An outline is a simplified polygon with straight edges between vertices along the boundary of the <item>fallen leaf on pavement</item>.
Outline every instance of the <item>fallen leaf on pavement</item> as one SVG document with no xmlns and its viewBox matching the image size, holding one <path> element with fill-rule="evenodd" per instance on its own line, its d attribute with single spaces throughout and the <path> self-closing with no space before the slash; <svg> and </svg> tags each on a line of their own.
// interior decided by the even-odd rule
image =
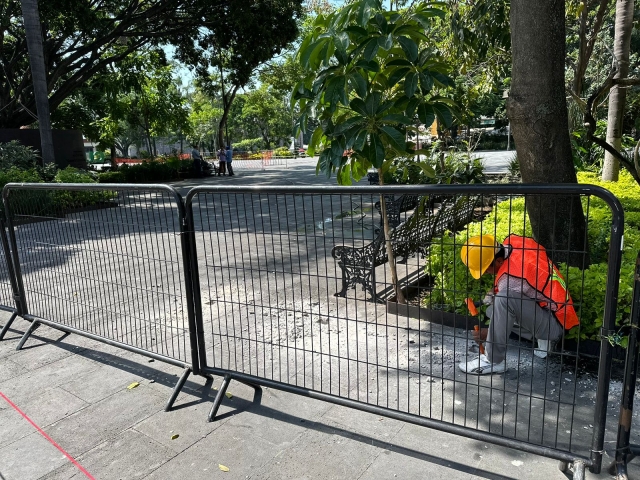
<svg viewBox="0 0 640 480">
<path fill-rule="evenodd" d="M 130 385 L 126 388 L 130 390 L 135 388 L 139 386 L 139 382 L 134 382 L 130 384 Z"/>
<path fill-rule="evenodd" d="M 220 470 L 224 472 L 228 472 L 230 471 L 229 467 L 225 466 L 226 465 L 219 464 L 218 466 Z"/>
</svg>

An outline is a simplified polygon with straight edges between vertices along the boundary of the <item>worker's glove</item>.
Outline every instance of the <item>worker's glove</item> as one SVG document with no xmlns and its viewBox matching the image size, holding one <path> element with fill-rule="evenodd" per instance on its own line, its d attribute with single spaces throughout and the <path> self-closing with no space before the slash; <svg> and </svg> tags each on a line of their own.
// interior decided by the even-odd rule
<svg viewBox="0 0 640 480">
<path fill-rule="evenodd" d="M 494 300 L 494 293 L 495 292 L 491 291 L 487 293 L 487 295 L 482 299 L 483 304 L 488 305 L 492 305 Z"/>
</svg>

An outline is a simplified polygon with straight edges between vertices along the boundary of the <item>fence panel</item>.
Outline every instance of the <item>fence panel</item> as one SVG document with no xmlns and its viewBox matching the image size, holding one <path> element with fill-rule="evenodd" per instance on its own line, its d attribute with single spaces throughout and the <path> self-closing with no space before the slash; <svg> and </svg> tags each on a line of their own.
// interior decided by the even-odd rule
<svg viewBox="0 0 640 480">
<path fill-rule="evenodd" d="M 11 312 L 11 316 L 0 330 L 0 341 L 4 338 L 9 329 L 20 312 L 20 303 L 17 286 L 15 273 L 11 257 L 11 251 L 8 240 L 6 226 L 4 220 L 0 220 L 0 240 L 2 243 L 2 248 L 0 251 L 0 310 Z"/>
<path fill-rule="evenodd" d="M 182 199 L 174 189 L 165 185 L 53 184 L 8 184 L 3 193 L 19 288 L 24 302 L 24 318 L 32 321 L 32 325 L 22 338 L 18 350 L 24 344 L 33 330 L 41 323 L 69 332 L 76 333 L 169 363 L 186 368 L 168 404 L 169 409 L 191 370 L 198 374 L 198 365 L 188 255 L 186 238 L 183 234 L 184 210 Z"/>
<path fill-rule="evenodd" d="M 585 350 L 584 336 L 600 337 L 599 321 L 606 337 L 615 327 L 623 216 L 619 202 L 603 188 L 582 186 L 463 185 L 422 187 L 286 188 L 197 187 L 187 194 L 186 205 L 193 252 L 192 265 L 201 368 L 204 372 L 226 375 L 209 416 L 213 420 L 230 380 L 272 387 L 454 433 L 559 459 L 564 470 L 572 461 L 578 479 L 586 467 L 600 471 L 612 350 L 606 338 L 596 343 L 597 369 L 591 373 L 578 352 Z M 524 318 L 513 330 L 518 335 L 501 344 L 497 312 L 492 343 L 485 343 L 496 360 L 506 350 L 506 372 L 493 375 L 476 375 L 463 372 L 458 366 L 478 356 L 478 348 L 469 331 L 487 324 L 466 315 L 465 298 L 482 299 L 494 280 L 474 281 L 459 256 L 466 239 L 483 233 L 495 236 L 500 243 L 509 234 L 531 236 L 534 228 L 559 270 L 548 274 L 552 285 L 567 284 L 582 325 L 565 332 L 550 311 L 516 295 L 509 285 L 503 299 L 493 301 L 520 301 L 517 308 L 508 302 L 509 317 Z M 401 288 L 409 303 L 397 302 L 378 203 L 382 193 L 388 214 L 389 239 Z M 560 335 L 556 348 L 549 352 L 528 340 L 524 310 L 535 311 L 534 335 L 541 340 Z M 590 262 L 603 270 L 608 282 L 597 286 L 596 300 L 589 270 L 583 270 Z M 567 305 L 554 297 L 554 310 Z"/>
</svg>

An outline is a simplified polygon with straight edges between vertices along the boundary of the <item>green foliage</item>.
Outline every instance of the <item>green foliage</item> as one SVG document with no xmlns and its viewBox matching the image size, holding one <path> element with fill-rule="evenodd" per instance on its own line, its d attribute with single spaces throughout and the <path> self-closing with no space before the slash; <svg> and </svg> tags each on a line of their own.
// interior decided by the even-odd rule
<svg viewBox="0 0 640 480">
<path fill-rule="evenodd" d="M 481 234 L 491 234 L 500 240 L 511 234 L 532 236 L 523 198 L 498 203 L 488 217 L 481 222 L 473 222 L 465 230 L 432 245 L 426 268 L 427 273 L 434 277 L 435 283 L 431 295 L 424 300 L 426 306 L 462 313 L 466 313 L 465 298 L 469 296 L 480 300 L 491 287 L 493 279 L 487 276 L 477 281 L 470 276 L 460 257 L 460 249 L 468 237 Z M 572 329 L 567 338 L 598 339 L 604 311 L 605 288 L 607 279 L 607 261 L 611 222 L 611 213 L 605 202 L 593 196 L 590 201 L 583 199 L 583 205 L 588 221 L 588 238 L 592 263 L 585 271 L 560 263 L 559 268 L 566 280 L 581 323 L 580 327 Z M 625 236 L 616 321 L 618 326 L 628 323 L 632 298 L 635 260 L 640 247 L 640 191 L 632 177 L 626 172 L 621 172 L 620 182 L 602 182 L 595 173 L 580 172 L 577 177 L 580 183 L 599 185 L 608 189 L 620 199 L 625 211 Z"/>
<path fill-rule="evenodd" d="M 145 161 L 140 164 L 134 165 L 123 164 L 117 172 L 106 172 L 98 175 L 98 181 L 101 183 L 148 183 L 172 181 L 180 179 L 183 172 L 188 175 L 192 170 L 193 166 L 193 162 L 189 161 L 169 161 L 161 162 L 160 161 Z"/>
<path fill-rule="evenodd" d="M 264 142 L 263 138 L 259 137 L 260 138 L 252 138 L 243 140 L 239 142 L 235 142 L 233 146 L 240 151 L 257 151 L 264 148 Z"/>
<path fill-rule="evenodd" d="M 306 132 L 312 119 L 317 118 L 319 123 L 309 142 L 308 155 L 320 154 L 317 170 L 329 175 L 335 171 L 339 184 L 348 184 L 363 177 L 370 167 L 381 169 L 384 174 L 396 157 L 414 158 L 416 151 L 406 140 L 407 132 L 416 130 L 420 124 L 430 126 L 436 118 L 445 127 L 451 125 L 453 117 L 451 100 L 441 95 L 454 84 L 447 74 L 449 68 L 437 53 L 429 35 L 436 18 L 442 18 L 445 12 L 427 3 L 417 3 L 400 12 L 385 12 L 379 0 L 359 0 L 348 4 L 333 13 L 318 16 L 298 50 L 298 58 L 305 71 L 305 76 L 294 89 L 292 101 L 301 110 L 296 126 Z"/>
<path fill-rule="evenodd" d="M 292 155 L 288 147 L 280 147 L 274 150 L 273 151 L 273 155 L 277 157 L 288 157 L 292 156 Z"/>
<path fill-rule="evenodd" d="M 385 184 L 472 184 L 484 182 L 484 166 L 479 158 L 472 158 L 467 151 L 460 151 L 453 147 L 445 151 L 440 151 L 440 142 L 435 142 L 428 152 L 425 160 L 418 162 L 411 158 L 398 158 L 390 166 L 384 178 Z"/>
<path fill-rule="evenodd" d="M 31 169 L 35 168 L 38 163 L 38 157 L 36 152 L 30 147 L 22 145 L 19 141 L 14 140 L 7 143 L 0 143 L 0 170 L 4 171 L 14 167 L 25 170 Z"/>
</svg>

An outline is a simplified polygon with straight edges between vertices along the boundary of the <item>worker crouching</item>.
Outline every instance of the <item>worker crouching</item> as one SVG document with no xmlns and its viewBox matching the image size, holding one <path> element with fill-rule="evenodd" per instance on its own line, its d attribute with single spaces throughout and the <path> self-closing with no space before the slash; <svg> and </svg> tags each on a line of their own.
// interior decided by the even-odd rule
<svg viewBox="0 0 640 480">
<path fill-rule="evenodd" d="M 561 339 L 564 331 L 580 324 L 564 280 L 557 267 L 548 257 L 545 248 L 530 238 L 510 234 L 500 245 L 492 235 L 470 237 L 461 250 L 462 261 L 468 268 L 473 278 L 477 279 L 486 274 L 495 275 L 494 288 L 484 300 L 488 303 L 487 314 L 491 321 L 488 329 L 484 328 L 474 333 L 474 339 L 480 343 L 485 341 L 485 353 L 474 359 L 459 364 L 460 369 L 469 374 L 492 374 L 506 371 L 506 355 L 509 336 L 515 324 L 530 332 L 539 345 L 534 351 L 535 355 L 544 358 L 557 340 Z"/>
</svg>

